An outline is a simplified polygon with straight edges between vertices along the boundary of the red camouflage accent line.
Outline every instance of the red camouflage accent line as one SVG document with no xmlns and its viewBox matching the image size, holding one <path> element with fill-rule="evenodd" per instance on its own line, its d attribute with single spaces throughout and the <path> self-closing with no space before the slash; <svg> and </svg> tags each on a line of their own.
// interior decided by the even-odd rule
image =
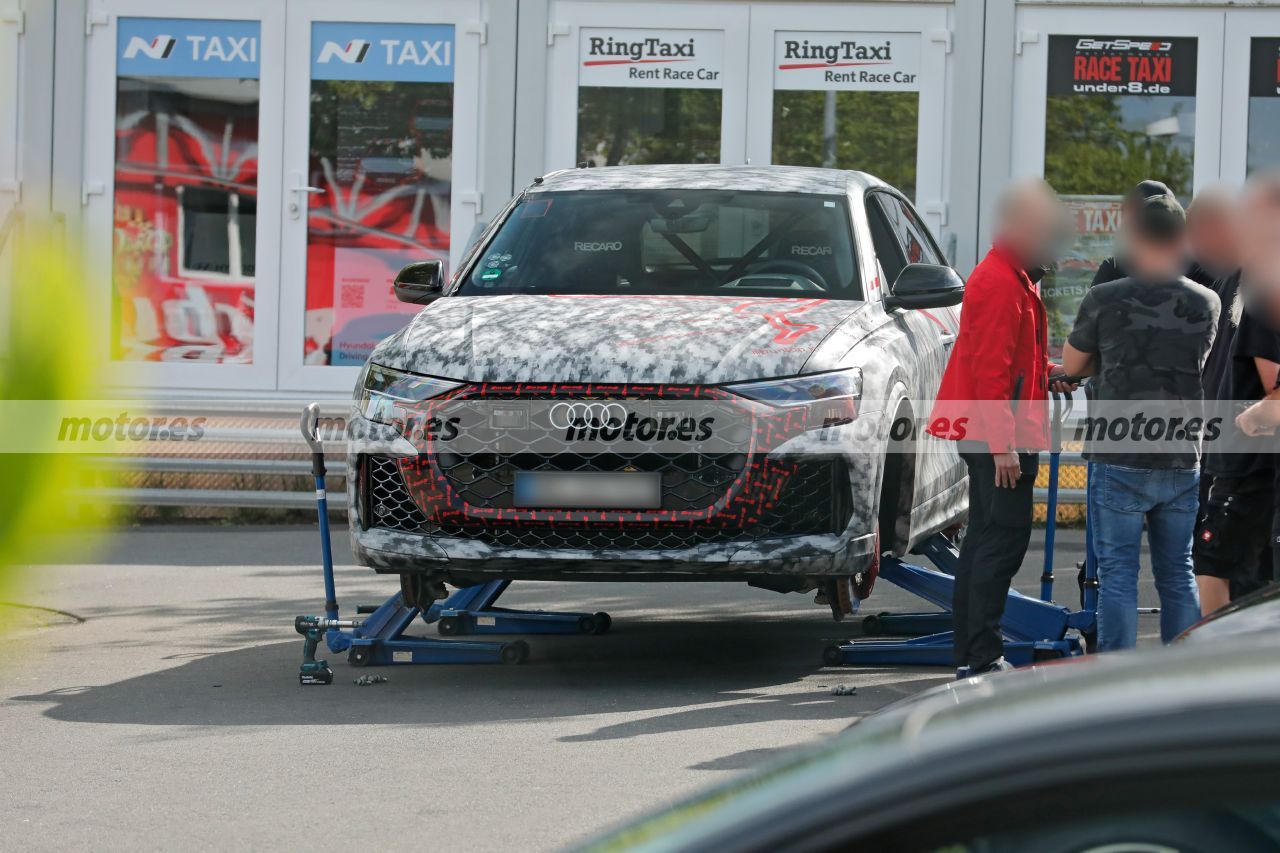
<svg viewBox="0 0 1280 853">
<path fill-rule="evenodd" d="M 766 452 L 805 430 L 806 411 L 801 407 L 764 414 L 760 405 L 711 386 L 586 384 L 488 383 L 467 386 L 427 402 L 423 415 L 428 418 L 443 402 L 480 398 L 499 400 L 550 396 L 568 399 L 713 399 L 739 404 L 753 413 L 753 435 L 747 460 L 738 476 L 710 508 L 691 510 L 561 510 L 479 507 L 466 503 L 435 463 L 431 439 L 415 441 L 419 455 L 399 459 L 399 470 L 410 495 L 432 524 L 477 528 L 517 525 L 614 527 L 637 526 L 647 530 L 696 529 L 715 530 L 749 528 L 777 510 L 777 501 L 797 463 L 767 457 Z"/>
</svg>

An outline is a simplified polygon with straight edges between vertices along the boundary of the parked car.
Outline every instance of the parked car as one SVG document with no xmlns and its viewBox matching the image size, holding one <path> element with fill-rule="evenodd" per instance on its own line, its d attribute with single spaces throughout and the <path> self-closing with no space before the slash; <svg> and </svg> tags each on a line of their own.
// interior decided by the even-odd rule
<svg viewBox="0 0 1280 853">
<path fill-rule="evenodd" d="M 1280 635 L 1280 583 L 1273 583 L 1240 598 L 1210 614 L 1182 633 L 1175 642 L 1182 644 L 1199 644 L 1219 641 L 1226 638 L 1253 635 Z"/>
<path fill-rule="evenodd" d="M 535 180 L 507 205 L 470 249 L 448 284 L 435 260 L 409 266 L 395 281 L 400 298 L 426 305 L 408 326 L 376 347 L 356 389 L 348 489 L 354 551 L 361 564 L 400 575 L 410 604 L 442 597 L 444 581 L 462 586 L 495 579 L 732 580 L 784 592 L 818 590 L 838 618 L 871 592 L 881 552 L 905 553 L 923 539 L 963 520 L 966 512 L 966 473 L 951 445 L 914 428 L 936 391 L 956 331 L 963 284 L 906 198 L 877 179 L 857 172 L 785 167 L 652 166 L 566 170 Z"/>
<path fill-rule="evenodd" d="M 1274 784 L 1280 765 L 1280 639 L 1273 636 L 1092 657 L 1085 663 L 1051 664 L 952 683 L 888 707 L 842 733 L 584 845 L 588 851 L 871 851 L 973 853 L 1193 853 L 1274 851 L 1280 849 L 1280 793 Z"/>
</svg>

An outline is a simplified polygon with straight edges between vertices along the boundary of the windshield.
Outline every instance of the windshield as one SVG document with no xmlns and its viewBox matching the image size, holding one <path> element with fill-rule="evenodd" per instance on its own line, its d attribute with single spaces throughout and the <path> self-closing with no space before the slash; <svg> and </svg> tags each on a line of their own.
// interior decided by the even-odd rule
<svg viewBox="0 0 1280 853">
<path fill-rule="evenodd" d="M 681 189 L 552 192 L 524 196 L 480 255 L 457 292 L 462 295 L 533 294 L 633 295 L 704 294 L 815 297 L 845 299 L 861 299 L 846 204 L 842 196 Z"/>
</svg>

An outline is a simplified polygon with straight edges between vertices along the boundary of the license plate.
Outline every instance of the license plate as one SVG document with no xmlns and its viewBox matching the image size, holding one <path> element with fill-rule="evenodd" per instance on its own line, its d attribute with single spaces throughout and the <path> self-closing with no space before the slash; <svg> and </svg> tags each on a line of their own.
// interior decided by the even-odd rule
<svg viewBox="0 0 1280 853">
<path fill-rule="evenodd" d="M 654 472 L 516 472 L 514 487 L 514 502 L 516 506 L 532 508 L 590 509 L 660 509 L 662 504 L 661 474 Z"/>
</svg>

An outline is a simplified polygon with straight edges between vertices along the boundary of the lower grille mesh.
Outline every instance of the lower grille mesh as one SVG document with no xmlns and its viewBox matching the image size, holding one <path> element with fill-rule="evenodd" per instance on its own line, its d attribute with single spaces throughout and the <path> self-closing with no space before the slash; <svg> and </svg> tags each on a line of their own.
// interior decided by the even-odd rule
<svg viewBox="0 0 1280 853">
<path fill-rule="evenodd" d="M 776 510 L 749 527 L 716 527 L 697 522 L 650 524 L 543 523 L 489 520 L 472 523 L 433 524 L 412 500 L 395 459 L 373 455 L 362 457 L 360 486 L 365 526 L 422 534 L 482 541 L 501 548 L 568 549 L 674 550 L 717 542 L 839 533 L 845 531 L 851 516 L 848 469 L 843 458 L 812 457 L 791 462 L 791 471 L 777 501 Z"/>
</svg>

